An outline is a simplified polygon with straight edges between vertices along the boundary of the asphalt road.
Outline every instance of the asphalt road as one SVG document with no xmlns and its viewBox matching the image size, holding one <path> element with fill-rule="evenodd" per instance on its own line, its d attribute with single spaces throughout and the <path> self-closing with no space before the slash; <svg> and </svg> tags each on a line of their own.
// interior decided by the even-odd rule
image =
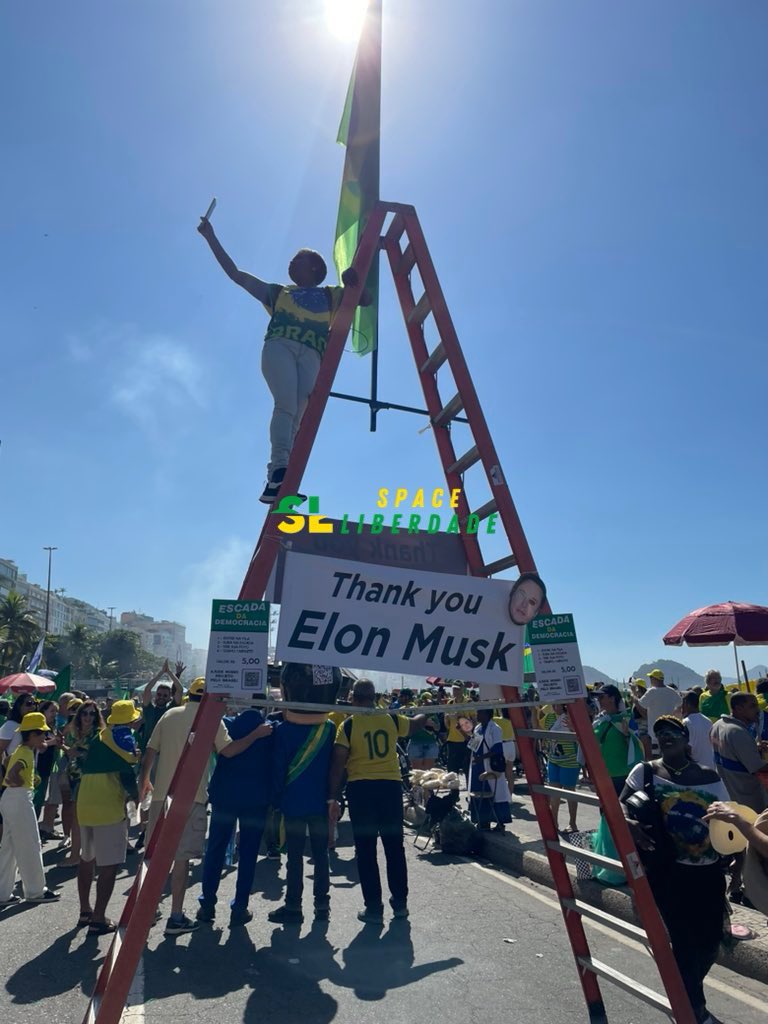
<svg viewBox="0 0 768 1024">
<path fill-rule="evenodd" d="M 225 902 L 214 925 L 175 939 L 164 939 L 162 920 L 153 928 L 134 991 L 134 1005 L 125 1017 L 125 1024 L 164 1024 L 193 1019 L 200 1024 L 278 1021 L 282 1024 L 366 1024 L 373 1021 L 389 1024 L 465 1024 L 468 1020 L 494 1024 L 585 1024 L 587 1017 L 560 912 L 549 890 L 474 863 L 437 854 L 420 855 L 409 845 L 411 920 L 405 923 L 385 917 L 384 929 L 361 924 L 354 917 L 361 903 L 347 827 L 342 826 L 342 845 L 334 860 L 331 921 L 313 925 L 309 891 L 305 893 L 307 919 L 301 928 L 270 925 L 265 914 L 281 902 L 285 867 L 260 860 L 251 904 L 255 917 L 247 927 L 230 930 Z M 78 912 L 73 871 L 54 870 L 48 880 L 61 888 L 63 900 L 54 906 L 15 908 L 0 914 L 0 930 L 4 983 L 0 999 L 0 1020 L 15 1024 L 79 1024 L 109 938 L 93 939 L 73 927 Z M 766 1024 L 766 987 L 715 967 L 708 993 L 711 1010 L 726 1024 Z M 659 985 L 651 958 L 636 944 L 590 925 L 587 930 L 594 955 L 653 988 Z M 607 983 L 603 987 L 610 1024 L 655 1024 L 668 1018 Z M 127 873 L 119 877 L 111 911 L 116 915 L 131 881 Z M 219 894 L 229 900 L 235 883 L 233 871 L 224 880 Z M 187 896 L 187 912 L 194 911 L 199 887 L 195 882 Z M 168 911 L 168 898 L 160 905 L 164 917 Z"/>
</svg>

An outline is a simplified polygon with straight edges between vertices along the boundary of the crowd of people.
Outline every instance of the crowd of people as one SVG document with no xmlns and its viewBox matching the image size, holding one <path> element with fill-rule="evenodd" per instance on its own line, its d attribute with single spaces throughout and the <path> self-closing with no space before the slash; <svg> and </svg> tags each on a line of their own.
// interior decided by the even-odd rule
<svg viewBox="0 0 768 1024">
<path fill-rule="evenodd" d="M 446 769 L 443 778 L 464 781 L 471 820 L 478 829 L 504 831 L 512 821 L 511 798 L 520 769 L 509 710 L 472 709 L 480 694 L 470 685 L 430 680 L 424 690 L 378 694 L 370 680 L 358 679 L 344 707 L 332 713 L 248 708 L 223 718 L 213 742 L 214 766 L 200 781 L 174 854 L 167 935 L 184 934 L 214 920 L 224 864 L 237 841 L 237 878 L 228 921 L 233 928 L 252 920 L 249 899 L 262 843 L 270 860 L 286 855 L 285 903 L 267 915 L 272 922 L 287 924 L 303 921 L 304 859 L 307 838 L 312 859 L 314 916 L 322 921 L 330 915 L 330 862 L 340 815 L 349 810 L 363 904 L 358 917 L 371 925 L 383 924 L 384 896 L 377 858 L 379 838 L 384 852 L 390 908 L 395 919 L 408 917 L 408 877 L 403 828 L 404 791 L 412 768 L 425 778 L 436 765 Z M 768 842 L 768 678 L 759 681 L 755 692 L 727 692 L 717 671 L 708 671 L 703 688 L 679 692 L 657 669 L 621 688 L 612 684 L 590 686 L 587 704 L 597 744 L 639 850 L 698 1019 L 708 1021 L 702 983 L 717 954 L 729 901 L 762 905 Z M 183 665 L 166 663 L 134 700 L 95 701 L 79 690 L 42 700 L 23 694 L 0 706 L 1 797 L 0 906 L 60 899 L 45 881 L 41 843 L 58 842 L 64 858 L 59 866 L 77 868 L 78 924 L 94 935 L 108 934 L 117 927 L 107 913 L 119 868 L 148 845 L 165 812 L 169 786 L 187 744 L 206 685 L 201 677 L 182 688 Z M 548 782 L 561 793 L 589 783 L 589 772 L 573 732 L 567 703 L 527 707 L 529 723 L 548 734 L 539 751 Z M 285 665 L 281 676 L 287 700 L 337 700 L 342 675 L 316 666 Z M 726 861 L 710 842 L 710 822 L 723 821 L 745 840 Z M 191 861 L 202 860 L 202 888 L 195 914 L 184 910 Z M 577 800 L 568 801 L 568 832 L 577 832 Z M 558 827 L 560 795 L 550 800 Z"/>
</svg>

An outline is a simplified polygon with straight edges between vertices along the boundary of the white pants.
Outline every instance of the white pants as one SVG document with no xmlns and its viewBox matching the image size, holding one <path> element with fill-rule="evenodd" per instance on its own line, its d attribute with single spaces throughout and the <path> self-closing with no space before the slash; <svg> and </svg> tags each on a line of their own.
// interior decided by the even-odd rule
<svg viewBox="0 0 768 1024">
<path fill-rule="evenodd" d="M 261 362 L 262 372 L 274 399 L 274 408 L 270 426 L 271 457 L 267 469 L 268 481 L 274 470 L 287 466 L 291 449 L 310 395 L 319 371 L 321 360 L 319 353 L 311 347 L 290 339 L 272 338 L 265 342 Z"/>
<path fill-rule="evenodd" d="M 33 790 L 21 787 L 6 787 L 0 800 L 0 812 L 3 818 L 3 833 L 0 845 L 0 901 L 8 901 L 15 886 L 17 866 L 20 874 L 25 898 L 41 897 L 45 889 L 45 880 L 37 818 L 33 803 Z"/>
</svg>

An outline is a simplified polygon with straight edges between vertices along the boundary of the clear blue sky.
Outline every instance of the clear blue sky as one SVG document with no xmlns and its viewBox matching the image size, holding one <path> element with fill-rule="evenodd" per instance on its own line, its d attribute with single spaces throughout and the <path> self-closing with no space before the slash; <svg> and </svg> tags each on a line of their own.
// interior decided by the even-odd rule
<svg viewBox="0 0 768 1024">
<path fill-rule="evenodd" d="M 767 6 L 759 0 L 684 0 L 635 4 L 533 0 L 385 0 L 381 195 L 416 205 L 521 516 L 556 610 L 574 611 L 584 660 L 618 676 L 657 656 L 731 669 L 732 652 L 663 649 L 659 638 L 688 609 L 726 598 L 768 603 L 766 412 L 766 270 L 768 143 L 765 128 Z M 267 280 L 283 280 L 290 255 L 305 244 L 330 254 L 344 154 L 334 142 L 355 46 L 329 31 L 322 0 L 139 0 L 129 5 L 45 1 L 3 8 L 0 53 L 5 96 L 1 329 L 0 552 L 43 581 L 46 543 L 56 545 L 53 584 L 94 603 L 184 620 L 196 645 L 205 645 L 209 598 L 236 593 L 259 528 L 270 399 L 258 369 L 266 314 L 220 272 L 194 226 L 214 194 L 218 235 L 239 264 Z M 416 417 L 384 412 L 373 436 L 363 407 L 331 404 L 304 483 L 330 513 L 370 511 L 378 486 L 439 486 L 440 473 L 431 436 Z M 390 284 L 382 288 L 380 393 L 385 400 L 422 404 Z M 336 386 L 361 393 L 367 388 L 368 362 L 348 355 Z M 768 660 L 768 649 L 747 652 L 748 664 Z"/>
</svg>

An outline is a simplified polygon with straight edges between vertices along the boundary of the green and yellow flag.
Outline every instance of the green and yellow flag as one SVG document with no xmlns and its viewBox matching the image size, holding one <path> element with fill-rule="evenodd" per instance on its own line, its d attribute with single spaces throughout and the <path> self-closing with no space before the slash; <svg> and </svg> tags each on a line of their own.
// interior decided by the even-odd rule
<svg viewBox="0 0 768 1024">
<path fill-rule="evenodd" d="M 334 248 L 334 262 L 339 276 L 351 265 L 369 214 L 379 198 L 380 166 L 381 48 L 382 0 L 370 0 L 364 21 L 337 139 L 346 149 Z M 371 306 L 357 308 L 353 327 L 352 348 L 361 356 L 371 352 L 377 347 L 379 273 L 378 250 L 366 286 L 373 299 Z"/>
</svg>

